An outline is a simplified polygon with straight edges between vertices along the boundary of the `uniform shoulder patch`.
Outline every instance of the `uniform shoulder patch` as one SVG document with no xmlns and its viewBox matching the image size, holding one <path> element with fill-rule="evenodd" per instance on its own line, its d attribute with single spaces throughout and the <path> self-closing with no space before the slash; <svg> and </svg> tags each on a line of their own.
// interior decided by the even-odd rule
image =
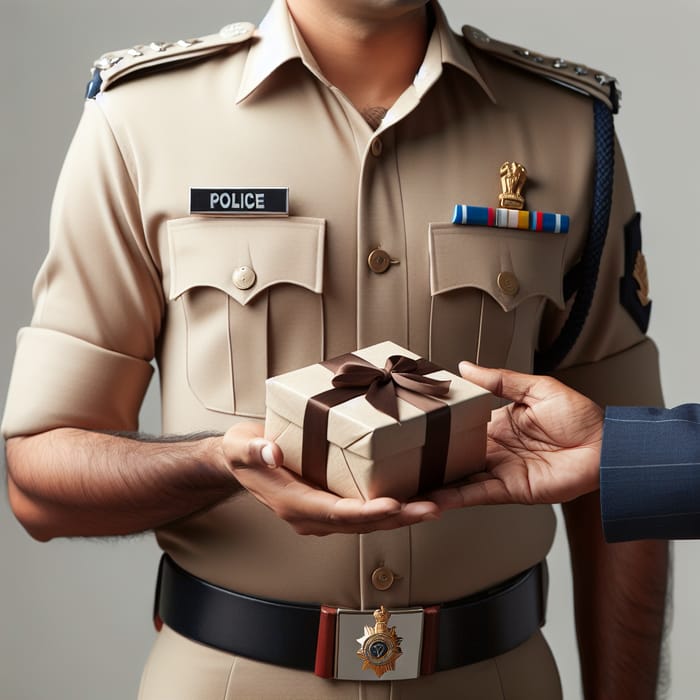
<svg viewBox="0 0 700 700">
<path fill-rule="evenodd" d="M 646 333 L 649 323 L 652 303 L 649 297 L 649 285 L 647 269 L 645 258 L 642 252 L 641 215 L 637 212 L 632 219 L 624 227 L 625 241 L 625 258 L 624 275 L 620 280 L 620 301 L 622 305 L 630 314 L 642 332 Z"/>
<path fill-rule="evenodd" d="M 155 69 L 179 62 L 197 59 L 221 52 L 236 44 L 240 44 L 252 38 L 256 26 L 247 22 L 238 22 L 224 26 L 218 33 L 197 38 L 183 39 L 173 42 L 152 42 L 146 45 L 137 45 L 132 48 L 105 53 L 94 62 L 90 81 L 87 86 L 86 99 L 93 99 L 123 78 L 142 71 Z"/>
<path fill-rule="evenodd" d="M 616 79 L 606 73 L 581 64 L 561 58 L 549 57 L 522 47 L 497 40 L 475 27 L 463 26 L 462 32 L 467 42 L 477 49 L 504 61 L 535 73 L 549 80 L 602 101 L 615 113 L 619 111 L 621 93 Z"/>
</svg>

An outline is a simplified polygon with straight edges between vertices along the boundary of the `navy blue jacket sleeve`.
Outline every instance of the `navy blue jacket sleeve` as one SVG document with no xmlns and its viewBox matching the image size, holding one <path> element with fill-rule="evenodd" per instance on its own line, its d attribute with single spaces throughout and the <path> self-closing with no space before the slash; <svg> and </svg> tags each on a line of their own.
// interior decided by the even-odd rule
<svg viewBox="0 0 700 700">
<path fill-rule="evenodd" d="M 687 404 L 671 409 L 636 407 L 609 407 L 606 411 L 601 459 L 600 483 L 603 524 L 606 539 L 611 542 L 647 538 L 677 539 L 700 538 L 700 404 Z"/>
</svg>

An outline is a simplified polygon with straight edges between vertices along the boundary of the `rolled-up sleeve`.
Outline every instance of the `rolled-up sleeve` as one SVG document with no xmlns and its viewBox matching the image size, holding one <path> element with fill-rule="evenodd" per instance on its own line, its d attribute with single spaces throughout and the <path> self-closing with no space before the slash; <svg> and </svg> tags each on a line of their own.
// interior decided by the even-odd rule
<svg viewBox="0 0 700 700">
<path fill-rule="evenodd" d="M 158 262 L 146 237 L 137 192 L 139 186 L 135 163 L 122 144 L 118 144 L 98 103 L 89 100 L 65 160 L 52 207 L 49 251 L 34 283 L 35 310 L 30 326 L 20 331 L 2 427 L 4 437 L 31 434 L 59 427 L 125 430 L 137 427 L 139 408 L 150 379 L 164 306 Z"/>
<path fill-rule="evenodd" d="M 153 371 L 148 362 L 111 351 L 66 334 L 48 329 L 28 327 L 21 330 L 18 335 L 17 352 L 8 394 L 7 407 L 3 424 L 3 433 L 7 438 L 14 435 L 38 433 L 53 428 L 70 426 L 91 429 L 134 430 L 137 426 L 138 411 Z"/>
</svg>

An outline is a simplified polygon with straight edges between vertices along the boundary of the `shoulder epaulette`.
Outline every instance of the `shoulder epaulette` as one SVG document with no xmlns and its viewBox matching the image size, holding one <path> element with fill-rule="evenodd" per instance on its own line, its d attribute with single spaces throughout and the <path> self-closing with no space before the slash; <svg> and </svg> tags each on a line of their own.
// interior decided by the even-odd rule
<svg viewBox="0 0 700 700">
<path fill-rule="evenodd" d="M 239 22 L 224 26 L 218 33 L 198 38 L 184 39 L 173 42 L 153 42 L 147 45 L 137 45 L 128 49 L 106 53 L 93 63 L 91 79 L 87 87 L 86 98 L 91 99 L 125 77 L 146 69 L 154 69 L 172 63 L 196 59 L 221 52 L 233 45 L 247 41 L 253 36 L 255 25 L 245 22 Z"/>
<path fill-rule="evenodd" d="M 601 100 L 616 114 L 619 110 L 621 99 L 621 92 L 615 78 L 603 72 L 578 63 L 559 58 L 549 57 L 522 47 L 502 42 L 492 38 L 479 29 L 469 26 L 463 26 L 462 31 L 467 42 L 481 51 L 487 52 L 497 58 L 535 73 L 549 80 L 571 89 Z"/>
</svg>

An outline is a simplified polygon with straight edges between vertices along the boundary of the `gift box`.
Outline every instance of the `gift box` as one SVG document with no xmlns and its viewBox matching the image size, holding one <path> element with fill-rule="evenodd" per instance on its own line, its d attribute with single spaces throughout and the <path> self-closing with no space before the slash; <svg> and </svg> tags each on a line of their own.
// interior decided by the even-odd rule
<svg viewBox="0 0 700 700">
<path fill-rule="evenodd" d="M 486 427 L 493 403 L 489 392 L 391 342 L 384 342 L 339 357 L 270 378 L 266 383 L 266 437 L 276 442 L 283 450 L 286 467 L 308 480 L 341 496 L 367 499 L 388 496 L 403 500 L 461 478 L 483 467 L 486 447 Z"/>
</svg>

